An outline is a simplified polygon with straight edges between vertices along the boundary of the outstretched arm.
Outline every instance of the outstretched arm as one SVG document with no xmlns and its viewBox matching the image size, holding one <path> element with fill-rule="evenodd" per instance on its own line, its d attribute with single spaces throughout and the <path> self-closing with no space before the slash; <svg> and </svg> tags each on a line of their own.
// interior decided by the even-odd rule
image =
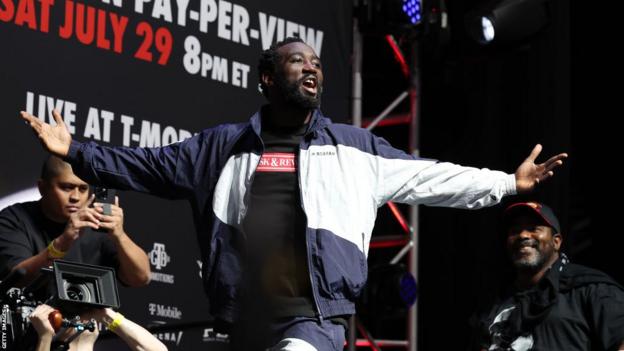
<svg viewBox="0 0 624 351">
<path fill-rule="evenodd" d="M 203 139 L 199 137 L 192 137 L 182 142 L 170 144 L 162 147 L 141 147 L 137 148 L 100 146 L 94 143 L 81 143 L 73 140 L 59 112 L 53 111 L 53 116 L 57 124 L 53 126 L 26 112 L 22 111 L 21 118 L 26 121 L 38 137 L 46 150 L 62 158 L 71 164 L 74 172 L 77 176 L 91 184 L 99 184 L 122 190 L 134 190 L 168 198 L 185 198 L 191 196 L 195 193 L 195 180 L 204 178 L 200 176 L 194 179 L 196 160 L 212 153 L 203 149 Z"/>
<path fill-rule="evenodd" d="M 72 140 L 71 135 L 60 114 L 55 109 L 52 112 L 56 125 L 52 126 L 27 112 L 23 111 L 20 112 L 21 117 L 27 122 L 40 140 L 43 146 L 51 153 L 63 158 L 68 155 L 70 145 Z"/>
<path fill-rule="evenodd" d="M 446 162 L 416 158 L 394 148 L 383 139 L 371 135 L 375 149 L 376 160 L 370 163 L 374 168 L 370 174 L 381 175 L 372 181 L 378 191 L 375 197 L 379 205 L 389 201 L 413 204 L 422 204 L 433 206 L 475 209 L 497 204 L 506 196 L 533 190 L 535 186 L 553 175 L 553 170 L 562 164 L 567 154 L 559 154 L 540 164 L 534 164 L 542 148 L 540 144 L 536 146 L 527 159 L 525 159 L 514 174 L 457 165 Z"/>
<path fill-rule="evenodd" d="M 535 162 L 542 150 L 542 146 L 538 143 L 527 158 L 523 161 L 515 172 L 516 184 L 516 189 L 518 193 L 524 193 L 532 191 L 538 184 L 553 176 L 553 170 L 563 164 L 563 160 L 568 156 L 565 152 L 552 157 L 543 163 L 537 165 Z"/>
</svg>

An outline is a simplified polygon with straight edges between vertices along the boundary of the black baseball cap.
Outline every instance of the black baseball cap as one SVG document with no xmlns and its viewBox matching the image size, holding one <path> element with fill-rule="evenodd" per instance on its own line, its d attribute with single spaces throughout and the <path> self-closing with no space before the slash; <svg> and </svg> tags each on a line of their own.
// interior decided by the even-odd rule
<svg viewBox="0 0 624 351">
<path fill-rule="evenodd" d="M 512 204 L 506 208 L 503 214 L 504 220 L 507 224 L 511 218 L 515 215 L 520 212 L 526 213 L 528 212 L 533 214 L 540 218 L 544 223 L 554 229 L 553 235 L 561 232 L 560 227 L 559 221 L 550 207 L 542 203 L 536 202 L 520 202 Z"/>
</svg>

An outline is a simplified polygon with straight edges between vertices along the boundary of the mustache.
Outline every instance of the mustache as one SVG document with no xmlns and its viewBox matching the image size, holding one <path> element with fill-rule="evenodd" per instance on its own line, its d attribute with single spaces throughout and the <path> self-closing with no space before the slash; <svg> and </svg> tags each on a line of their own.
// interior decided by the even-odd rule
<svg viewBox="0 0 624 351">
<path fill-rule="evenodd" d="M 297 80 L 297 81 L 296 85 L 300 87 L 301 86 L 303 86 L 304 82 L 309 78 L 314 80 L 316 87 L 319 93 L 322 92 L 323 89 L 322 84 L 319 80 L 317 75 L 315 74 L 305 74 L 301 79 Z"/>
<path fill-rule="evenodd" d="M 523 247 L 530 247 L 537 248 L 539 244 L 537 240 L 528 238 L 524 238 L 526 239 L 520 239 L 516 241 L 513 245 L 514 250 L 515 249 L 519 249 Z"/>
<path fill-rule="evenodd" d="M 312 74 L 310 73 L 305 75 L 298 81 L 301 83 L 305 81 L 305 80 L 309 78 L 313 78 L 317 83 L 318 85 L 318 78 L 316 74 Z"/>
</svg>

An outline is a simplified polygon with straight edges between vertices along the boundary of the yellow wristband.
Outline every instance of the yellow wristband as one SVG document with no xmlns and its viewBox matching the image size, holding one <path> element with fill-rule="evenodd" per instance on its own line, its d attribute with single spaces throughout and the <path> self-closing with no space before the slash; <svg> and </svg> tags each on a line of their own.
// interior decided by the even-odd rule
<svg viewBox="0 0 624 351">
<path fill-rule="evenodd" d="M 108 330 L 112 332 L 113 332 L 120 326 L 122 322 L 125 318 L 121 313 L 117 312 L 116 316 L 113 320 L 107 327 Z"/>
<path fill-rule="evenodd" d="M 59 250 L 58 249 L 54 247 L 54 241 L 55 240 L 51 241 L 47 247 L 47 251 L 48 251 L 50 257 L 55 259 L 59 258 L 63 258 L 66 254 L 66 252 Z"/>
</svg>

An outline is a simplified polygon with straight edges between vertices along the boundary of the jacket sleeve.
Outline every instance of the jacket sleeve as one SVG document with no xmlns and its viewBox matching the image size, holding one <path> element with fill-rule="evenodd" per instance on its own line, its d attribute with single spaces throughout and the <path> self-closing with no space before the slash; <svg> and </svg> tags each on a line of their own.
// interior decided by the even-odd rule
<svg viewBox="0 0 624 351">
<path fill-rule="evenodd" d="M 374 141 L 378 159 L 377 164 L 379 174 L 378 183 L 378 198 L 381 206 L 388 201 L 392 201 L 414 205 L 419 204 L 433 206 L 475 209 L 494 205 L 500 202 L 504 196 L 516 194 L 515 176 L 503 172 L 462 166 L 450 163 L 416 158 L 392 147 L 382 138 L 375 137 Z"/>
<path fill-rule="evenodd" d="M 108 147 L 98 145 L 92 142 L 86 143 L 72 142 L 68 155 L 66 159 L 72 166 L 74 173 L 90 184 L 106 186 L 122 190 L 132 190 L 147 193 L 166 198 L 186 198 L 191 194 L 196 184 L 198 165 L 206 166 L 205 156 L 201 134 L 183 141 L 162 147 L 147 148 Z"/>
</svg>

